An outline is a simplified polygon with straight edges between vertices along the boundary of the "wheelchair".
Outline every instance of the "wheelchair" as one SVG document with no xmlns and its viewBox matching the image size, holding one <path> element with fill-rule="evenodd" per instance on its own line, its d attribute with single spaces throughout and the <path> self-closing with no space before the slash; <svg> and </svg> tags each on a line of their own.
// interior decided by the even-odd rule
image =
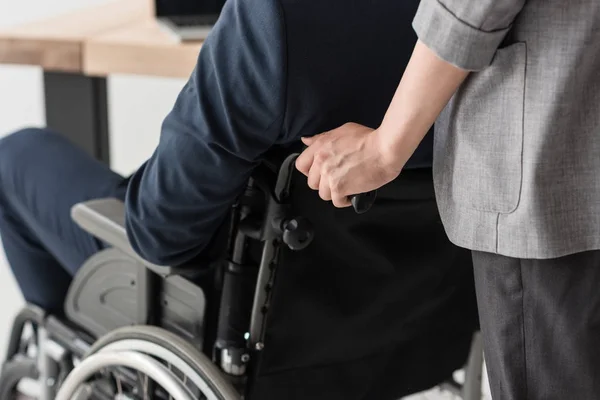
<svg viewBox="0 0 600 400">
<path fill-rule="evenodd" d="M 21 400 L 20 387 L 25 380 L 36 382 L 38 400 L 110 400 L 158 399 L 193 400 L 243 400 L 265 345 L 265 330 L 281 250 L 285 247 L 299 252 L 311 244 L 314 234 L 312 226 L 307 219 L 292 213 L 290 205 L 291 178 L 297 153 L 284 158 L 283 162 L 264 162 L 255 170 L 243 194 L 232 208 L 220 234 L 222 253 L 209 269 L 200 261 L 177 268 L 152 264 L 139 257 L 129 244 L 124 225 L 124 205 L 116 199 L 99 199 L 75 205 L 71 216 L 77 224 L 109 246 L 86 261 L 75 277 L 65 301 L 64 315 L 51 315 L 32 305 L 27 305 L 15 318 L 0 381 L 0 400 Z M 439 386 L 466 400 L 481 399 L 482 350 L 479 335 L 474 334 L 462 385 L 452 378 Z"/>
</svg>

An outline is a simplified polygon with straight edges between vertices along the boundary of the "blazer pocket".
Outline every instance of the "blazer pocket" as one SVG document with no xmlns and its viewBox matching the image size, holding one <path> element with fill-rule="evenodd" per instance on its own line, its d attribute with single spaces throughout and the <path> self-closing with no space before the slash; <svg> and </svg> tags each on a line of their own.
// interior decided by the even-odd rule
<svg viewBox="0 0 600 400">
<path fill-rule="evenodd" d="M 453 200 L 459 205 L 481 211 L 499 213 L 511 213 L 519 205 L 522 177 L 522 161 L 525 85 L 527 53 L 526 43 L 516 43 L 498 50 L 490 66 L 483 71 L 472 74 L 453 98 L 444 112 L 446 131 L 441 150 L 436 143 L 436 151 L 443 150 L 440 158 L 445 160 L 442 165 L 446 185 L 450 186 Z"/>
</svg>

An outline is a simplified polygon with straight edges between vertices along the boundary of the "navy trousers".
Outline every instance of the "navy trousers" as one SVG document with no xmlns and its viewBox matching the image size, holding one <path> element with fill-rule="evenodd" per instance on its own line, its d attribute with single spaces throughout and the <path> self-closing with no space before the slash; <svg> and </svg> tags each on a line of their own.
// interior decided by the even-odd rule
<svg viewBox="0 0 600 400">
<path fill-rule="evenodd" d="M 42 129 L 26 129 L 0 139 L 0 237 L 9 263 L 26 301 L 56 313 L 62 312 L 64 299 L 73 276 L 86 259 L 103 248 L 103 244 L 80 228 L 70 219 L 70 208 L 77 203 L 95 198 L 112 197 L 124 199 L 126 188 L 125 179 L 112 171 L 105 165 L 92 158 L 58 134 Z"/>
</svg>

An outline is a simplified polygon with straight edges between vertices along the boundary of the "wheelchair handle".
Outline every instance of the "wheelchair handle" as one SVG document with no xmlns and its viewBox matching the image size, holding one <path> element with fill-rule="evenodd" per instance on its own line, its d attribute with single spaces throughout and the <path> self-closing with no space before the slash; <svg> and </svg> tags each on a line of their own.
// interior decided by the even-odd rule
<svg viewBox="0 0 600 400">
<path fill-rule="evenodd" d="M 369 192 L 350 196 L 350 200 L 354 209 L 357 214 L 361 214 L 365 213 L 370 210 L 374 203 L 376 199 L 377 195 L 377 191 L 371 191 Z"/>
<path fill-rule="evenodd" d="M 370 191 L 370 192 L 349 196 L 349 198 L 356 213 L 361 214 L 365 213 L 370 210 L 374 203 L 376 199 L 377 195 L 377 191 Z M 289 156 L 283 164 L 293 165 L 301 153 L 296 153 Z M 287 183 L 289 186 L 289 181 L 291 178 L 291 170 L 287 177 Z M 302 148 L 306 150 L 306 147 Z"/>
</svg>

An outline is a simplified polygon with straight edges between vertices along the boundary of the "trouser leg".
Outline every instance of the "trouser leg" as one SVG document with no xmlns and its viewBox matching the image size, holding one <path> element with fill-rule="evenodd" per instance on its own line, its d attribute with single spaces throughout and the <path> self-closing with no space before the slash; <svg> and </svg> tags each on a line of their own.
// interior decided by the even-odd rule
<svg viewBox="0 0 600 400">
<path fill-rule="evenodd" d="M 592 400 L 600 398 L 600 252 L 592 251 L 550 260 L 522 260 L 491 254 L 475 252 L 473 256 L 477 294 L 488 371 L 494 400 L 537 400 L 570 399 Z"/>
<path fill-rule="evenodd" d="M 60 311 L 72 277 L 86 259 L 101 249 L 104 245 L 80 228 L 71 220 L 70 209 L 74 204 L 95 198 L 124 196 L 123 178 L 101 163 L 95 160 L 61 136 L 45 130 L 28 129 L 13 134 L 0 140 L 0 236 L 12 271 L 27 301 L 53 311 Z"/>
</svg>

